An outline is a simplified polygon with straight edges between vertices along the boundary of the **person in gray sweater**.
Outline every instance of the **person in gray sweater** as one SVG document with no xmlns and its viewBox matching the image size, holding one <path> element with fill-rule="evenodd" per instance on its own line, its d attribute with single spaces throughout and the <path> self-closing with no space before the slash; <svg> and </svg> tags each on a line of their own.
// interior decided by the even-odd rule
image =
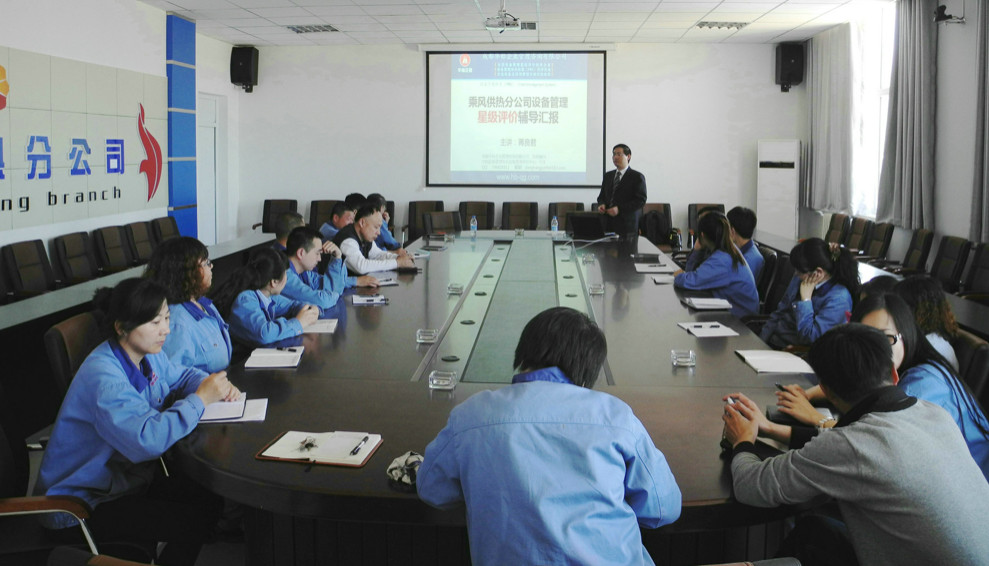
<svg viewBox="0 0 989 566">
<path fill-rule="evenodd" d="M 813 344 L 808 358 L 829 401 L 843 414 L 837 425 L 810 438 L 804 445 L 763 461 L 755 452 L 754 442 L 760 433 L 790 443 L 790 428 L 771 424 L 752 401 L 740 393 L 731 394 L 724 410 L 725 438 L 733 447 L 731 466 L 735 498 L 743 503 L 763 508 L 807 502 L 823 496 L 835 499 L 847 530 L 840 525 L 825 534 L 817 522 L 812 533 L 798 523 L 791 537 L 798 536 L 800 544 L 784 541 L 805 566 L 815 564 L 859 563 L 865 565 L 940 564 L 966 565 L 989 564 L 989 484 L 972 458 L 954 420 L 940 407 L 907 395 L 895 385 L 889 336 L 876 329 L 856 323 L 833 327 Z M 842 533 L 846 532 L 855 556 L 839 559 Z"/>
</svg>

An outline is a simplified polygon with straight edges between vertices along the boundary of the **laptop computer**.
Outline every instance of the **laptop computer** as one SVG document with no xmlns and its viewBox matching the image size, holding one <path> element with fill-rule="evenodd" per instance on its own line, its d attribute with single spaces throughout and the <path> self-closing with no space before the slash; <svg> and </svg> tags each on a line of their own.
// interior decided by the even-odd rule
<svg viewBox="0 0 989 566">
<path fill-rule="evenodd" d="M 599 212 L 567 212 L 567 230 L 569 235 L 576 240 L 597 240 L 602 239 L 608 236 L 614 236 L 614 233 L 606 233 L 604 230 L 604 218 Z"/>
</svg>

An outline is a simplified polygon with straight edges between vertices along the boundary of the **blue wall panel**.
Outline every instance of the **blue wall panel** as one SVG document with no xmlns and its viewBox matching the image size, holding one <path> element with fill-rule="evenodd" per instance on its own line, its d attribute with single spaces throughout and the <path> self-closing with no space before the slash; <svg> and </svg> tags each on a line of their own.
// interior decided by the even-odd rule
<svg viewBox="0 0 989 566">
<path fill-rule="evenodd" d="M 180 207 L 197 204 L 196 163 L 193 161 L 173 161 L 168 163 L 169 179 L 169 206 L 174 207 Z"/>
<path fill-rule="evenodd" d="M 166 72 L 168 79 L 168 107 L 190 110 L 194 111 L 196 107 L 196 69 L 177 65 L 169 64 L 167 67 Z"/>
<path fill-rule="evenodd" d="M 192 157 L 196 157 L 196 116 L 192 114 L 177 112 L 169 112 L 168 125 L 168 156 L 171 158 Z"/>
<path fill-rule="evenodd" d="M 195 23 L 175 15 L 168 15 L 166 22 L 166 59 L 194 65 L 196 61 L 195 48 Z"/>
<path fill-rule="evenodd" d="M 169 210 L 168 216 L 175 218 L 179 231 L 181 235 L 195 238 L 198 237 L 197 212 L 197 207 L 192 207 L 179 210 Z"/>
</svg>

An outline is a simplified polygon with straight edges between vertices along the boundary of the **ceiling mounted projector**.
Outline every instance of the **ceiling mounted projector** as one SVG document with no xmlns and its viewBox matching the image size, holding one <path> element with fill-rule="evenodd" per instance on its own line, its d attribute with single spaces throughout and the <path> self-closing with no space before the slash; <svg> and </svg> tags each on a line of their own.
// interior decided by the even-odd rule
<svg viewBox="0 0 989 566">
<path fill-rule="evenodd" d="M 505 4 L 505 0 L 502 0 L 501 7 L 496 16 L 490 17 L 485 20 L 485 28 L 489 31 L 497 31 L 501 33 L 507 30 L 536 30 L 535 22 L 524 22 L 512 15 L 507 13 Z"/>
</svg>

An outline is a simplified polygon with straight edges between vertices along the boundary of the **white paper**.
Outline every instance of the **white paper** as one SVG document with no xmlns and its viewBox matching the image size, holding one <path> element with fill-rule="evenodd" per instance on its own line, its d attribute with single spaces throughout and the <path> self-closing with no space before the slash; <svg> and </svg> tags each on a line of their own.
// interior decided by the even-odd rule
<svg viewBox="0 0 989 566">
<path fill-rule="evenodd" d="M 354 305 L 369 305 L 388 304 L 384 296 L 375 294 L 377 295 L 352 295 Z"/>
<path fill-rule="evenodd" d="M 422 250 L 417 250 L 412 253 L 413 260 L 414 259 L 426 259 L 430 257 L 430 252 Z"/>
<path fill-rule="evenodd" d="M 362 432 L 341 431 L 321 433 L 294 431 L 289 431 L 261 454 L 266 457 L 306 460 L 349 465 L 360 465 L 381 440 L 381 435 Z M 350 455 L 354 448 L 361 442 L 364 437 L 369 437 L 356 455 Z M 309 436 L 316 441 L 311 449 L 304 449 L 304 443 Z"/>
<path fill-rule="evenodd" d="M 713 337 L 736 336 L 739 334 L 726 325 L 716 322 L 682 322 L 677 325 L 698 337 Z"/>
<path fill-rule="evenodd" d="M 732 308 L 732 304 L 728 300 L 717 298 L 710 298 L 690 297 L 683 300 L 684 303 L 693 308 L 699 310 L 729 310 Z"/>
<path fill-rule="evenodd" d="M 812 369 L 805 360 L 789 352 L 769 350 L 737 350 L 736 353 L 741 356 L 750 367 L 761 373 L 813 373 Z"/>
<path fill-rule="evenodd" d="M 216 420 L 227 420 L 240 418 L 244 415 L 247 398 L 246 392 L 241 392 L 240 397 L 233 401 L 219 401 L 211 403 L 205 407 L 204 413 L 200 418 L 200 422 Z"/>
<path fill-rule="evenodd" d="M 386 278 L 378 279 L 378 287 L 392 286 L 396 286 L 399 284 L 396 278 L 391 277 Z"/>
<path fill-rule="evenodd" d="M 674 284 L 674 275 L 655 275 L 651 277 L 655 284 Z"/>
<path fill-rule="evenodd" d="M 294 347 L 276 348 L 258 348 L 253 351 L 251 355 L 245 363 L 245 368 L 266 368 L 295 367 L 299 364 L 305 346 L 292 346 Z"/>
<path fill-rule="evenodd" d="M 635 268 L 638 273 L 666 273 L 671 274 L 675 272 L 678 268 L 674 265 L 667 263 L 658 262 L 654 263 L 634 263 Z"/>
<path fill-rule="evenodd" d="M 247 400 L 244 411 L 243 416 L 239 418 L 206 421 L 200 420 L 201 423 L 206 422 L 220 422 L 224 423 L 247 422 L 251 422 L 264 421 L 266 417 L 266 411 L 268 403 L 268 398 L 254 399 Z"/>
<path fill-rule="evenodd" d="M 304 329 L 304 333 L 334 333 L 338 323 L 337 319 L 320 319 Z"/>
</svg>

